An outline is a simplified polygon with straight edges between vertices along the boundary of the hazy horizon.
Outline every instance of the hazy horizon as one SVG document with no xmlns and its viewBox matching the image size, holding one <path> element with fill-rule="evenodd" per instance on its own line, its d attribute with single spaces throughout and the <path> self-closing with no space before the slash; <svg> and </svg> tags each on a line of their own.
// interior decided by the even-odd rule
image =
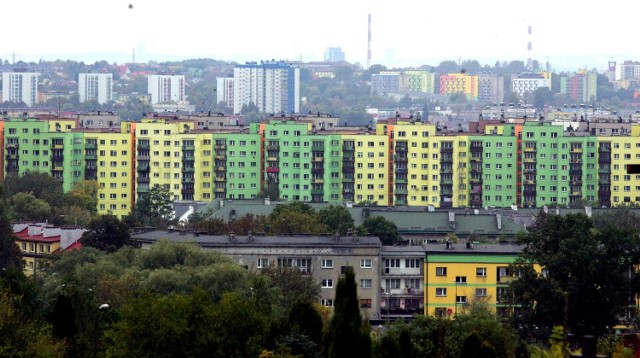
<svg viewBox="0 0 640 358">
<path fill-rule="evenodd" d="M 90 2 L 79 0 L 62 0 L 55 2 L 38 0 L 4 3 L 1 7 L 5 14 L 5 27 L 19 32 L 18 36 L 4 37 L 0 58 L 28 61 L 67 59 L 89 62 L 105 59 L 109 62 L 130 62 L 135 48 L 137 62 L 208 58 L 225 61 L 247 62 L 269 59 L 321 61 L 327 47 L 342 47 L 348 62 L 367 65 L 367 15 L 372 14 L 371 64 L 382 64 L 390 68 L 426 65 L 436 66 L 443 60 L 476 59 L 482 64 L 493 65 L 496 61 L 527 60 L 528 56 L 543 64 L 549 61 L 556 70 L 563 71 L 587 67 L 603 70 L 611 59 L 620 62 L 640 57 L 630 49 L 630 35 L 636 32 L 633 11 L 615 11 L 629 6 L 622 0 L 611 0 L 603 7 L 585 6 L 548 0 L 541 0 L 528 8 L 521 3 L 506 0 L 464 1 L 457 3 L 455 8 L 448 3 L 428 3 L 399 0 L 391 4 L 376 0 L 357 0 L 346 2 L 335 0 L 307 4 L 303 7 L 297 2 L 287 0 L 223 2 L 204 3 L 196 0 L 183 0 L 177 3 L 164 0 L 106 0 Z M 527 50 L 527 42 L 532 42 L 532 51 Z M 22 14 L 28 14 L 28 23 Z"/>
</svg>

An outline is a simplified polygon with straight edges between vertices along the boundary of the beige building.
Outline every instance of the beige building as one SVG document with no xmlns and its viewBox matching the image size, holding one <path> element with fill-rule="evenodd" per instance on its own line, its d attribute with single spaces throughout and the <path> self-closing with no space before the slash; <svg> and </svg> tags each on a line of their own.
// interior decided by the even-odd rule
<svg viewBox="0 0 640 358">
<path fill-rule="evenodd" d="M 152 231 L 133 234 L 131 239 L 145 249 L 159 240 L 169 240 L 173 242 L 195 242 L 205 250 L 214 250 L 226 255 L 248 270 L 256 272 L 270 266 L 295 268 L 312 277 L 321 287 L 319 302 L 325 306 L 332 307 L 338 281 L 349 265 L 354 269 L 358 296 L 362 315 L 368 319 L 375 320 L 380 319 L 380 297 L 384 289 L 380 285 L 380 273 L 382 269 L 380 257 L 381 243 L 377 237 L 367 237 L 347 236 L 343 237 L 302 235 L 296 236 L 241 236 L 229 235 L 221 236 L 199 235 L 192 232 L 170 231 Z"/>
</svg>

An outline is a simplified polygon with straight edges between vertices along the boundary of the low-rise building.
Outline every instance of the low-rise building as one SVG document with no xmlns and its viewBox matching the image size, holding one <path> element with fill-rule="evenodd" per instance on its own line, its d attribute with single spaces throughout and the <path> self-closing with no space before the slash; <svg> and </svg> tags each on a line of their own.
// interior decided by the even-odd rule
<svg viewBox="0 0 640 358">
<path fill-rule="evenodd" d="M 24 274 L 31 275 L 46 267 L 45 262 L 48 257 L 66 250 L 70 250 L 79 248 L 78 240 L 86 230 L 78 227 L 56 227 L 45 224 L 21 223 L 17 223 L 13 225 L 13 231 L 17 238 L 16 243 L 20 249 L 24 265 Z"/>
<path fill-rule="evenodd" d="M 256 273 L 270 266 L 294 268 L 311 277 L 320 284 L 321 292 L 319 299 L 322 305 L 332 307 L 338 281 L 349 265 L 354 269 L 359 303 L 363 316 L 373 320 L 380 319 L 380 271 L 381 267 L 380 252 L 381 245 L 378 237 L 365 237 L 351 236 L 337 237 L 332 235 L 326 236 L 299 235 L 293 236 L 260 236 L 254 235 L 244 236 L 231 234 L 222 236 L 201 235 L 193 232 L 167 230 L 169 231 L 150 231 L 133 234 L 130 238 L 142 248 L 146 248 L 158 241 L 167 240 L 174 242 L 194 242 L 206 250 L 214 250 L 227 256 L 240 265 Z"/>
</svg>

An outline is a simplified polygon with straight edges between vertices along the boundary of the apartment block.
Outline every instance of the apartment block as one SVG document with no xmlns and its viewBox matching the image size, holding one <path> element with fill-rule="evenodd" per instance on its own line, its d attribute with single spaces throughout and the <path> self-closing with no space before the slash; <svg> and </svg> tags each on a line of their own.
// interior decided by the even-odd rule
<svg viewBox="0 0 640 358">
<path fill-rule="evenodd" d="M 511 80 L 512 92 L 518 94 L 521 99 L 525 99 L 525 96 L 532 96 L 536 89 L 544 87 L 550 87 L 551 81 L 542 74 L 528 73 L 524 73 L 519 75 Z M 532 100 L 527 102 L 532 102 Z"/>
<path fill-rule="evenodd" d="M 151 100 L 150 104 L 160 104 L 170 102 L 177 104 L 182 104 L 186 102 L 185 87 L 185 75 L 165 75 L 148 75 L 148 91 Z"/>
<path fill-rule="evenodd" d="M 597 100 L 597 74 L 593 73 L 587 73 L 585 70 L 569 76 L 564 76 L 560 78 L 560 93 L 566 94 L 575 101 L 578 101 L 584 103 Z"/>
<path fill-rule="evenodd" d="M 216 103 L 224 102 L 227 107 L 234 108 L 234 77 L 220 77 L 216 79 L 217 86 L 216 84 Z"/>
<path fill-rule="evenodd" d="M 81 103 L 94 100 L 100 104 L 104 104 L 112 100 L 113 88 L 113 77 L 111 73 L 79 73 L 78 87 L 79 101 Z"/>
<path fill-rule="evenodd" d="M 472 304 L 481 304 L 492 309 L 497 313 L 503 315 L 518 313 L 519 306 L 514 303 L 509 291 L 509 283 L 517 276 L 517 272 L 510 272 L 509 267 L 515 260 L 522 247 L 513 245 L 480 245 L 469 242 L 461 244 L 443 243 L 423 245 L 425 252 L 424 272 L 425 292 L 424 314 L 442 317 L 449 317 L 467 312 Z"/>
<path fill-rule="evenodd" d="M 30 107 L 38 103 L 38 73 L 30 72 L 2 72 L 2 102 L 24 103 L 29 107 Z"/>
<path fill-rule="evenodd" d="M 461 73 L 448 73 L 450 74 L 440 76 L 439 93 L 443 95 L 450 95 L 456 93 L 462 93 L 470 100 L 478 100 L 478 76 Z"/>
<path fill-rule="evenodd" d="M 252 103 L 262 112 L 271 113 L 298 113 L 300 102 L 300 76 L 299 67 L 282 61 L 261 61 L 260 63 L 252 62 L 236 65 L 234 69 L 234 94 L 233 106 L 235 114 L 239 114 L 243 106 Z"/>
<path fill-rule="evenodd" d="M 165 239 L 174 242 L 195 242 L 205 250 L 215 250 L 227 256 L 240 265 L 253 272 L 259 272 L 269 267 L 286 267 L 296 269 L 313 278 L 321 287 L 319 303 L 328 307 L 333 307 L 338 280 L 342 277 L 348 267 L 354 269 L 359 305 L 364 318 L 376 320 L 380 318 L 380 299 L 381 295 L 380 276 L 381 265 L 380 256 L 380 240 L 376 237 L 362 237 L 348 236 L 344 237 L 324 236 L 278 236 L 274 237 L 260 236 L 243 236 L 230 234 L 223 236 L 195 235 L 191 233 L 172 231 L 153 231 L 133 234 L 132 239 L 144 249 L 156 242 Z"/>
</svg>

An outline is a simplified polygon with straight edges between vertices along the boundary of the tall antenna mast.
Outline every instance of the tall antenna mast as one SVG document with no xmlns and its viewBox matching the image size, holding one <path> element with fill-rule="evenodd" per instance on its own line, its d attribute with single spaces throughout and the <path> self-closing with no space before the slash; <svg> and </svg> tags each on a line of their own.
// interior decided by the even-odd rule
<svg viewBox="0 0 640 358">
<path fill-rule="evenodd" d="M 135 48 L 133 48 L 132 51 L 132 63 L 136 64 L 135 63 Z"/>
<path fill-rule="evenodd" d="M 367 61 L 367 68 L 368 70 L 371 64 L 371 21 L 372 17 L 371 14 L 368 14 L 368 42 Z"/>
</svg>

